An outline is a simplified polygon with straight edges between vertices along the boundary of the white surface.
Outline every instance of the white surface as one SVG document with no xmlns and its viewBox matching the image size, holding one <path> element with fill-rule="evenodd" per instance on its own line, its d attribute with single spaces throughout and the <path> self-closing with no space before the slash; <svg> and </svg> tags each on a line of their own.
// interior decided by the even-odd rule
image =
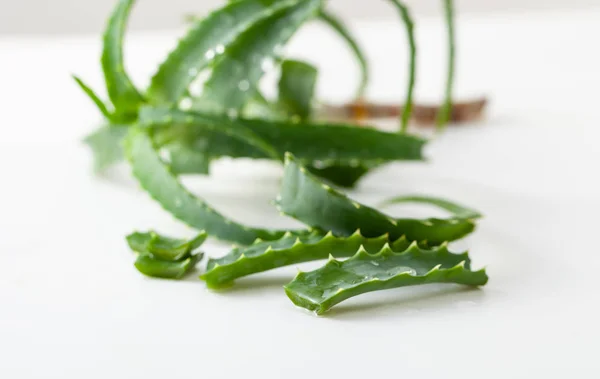
<svg viewBox="0 0 600 379">
<path fill-rule="evenodd" d="M 24 33 L 29 34 L 52 33 L 82 33 L 99 32 L 105 23 L 106 16 L 118 0 L 18 0 L 0 0 L 0 33 Z M 135 29 L 152 30 L 173 27 L 179 27 L 182 23 L 182 14 L 193 12 L 202 14 L 225 2 L 225 0 L 171 0 L 167 3 L 163 0 L 138 0 L 131 25 Z M 599 4 L 597 0 L 454 0 L 460 13 L 486 13 L 509 12 L 518 13 L 556 9 L 581 9 Z M 327 0 L 328 6 L 338 14 L 346 18 L 363 19 L 396 19 L 398 15 L 389 1 L 383 0 Z M 411 10 L 419 19 L 423 16 L 438 15 L 442 13 L 442 0 L 405 0 Z"/>
<path fill-rule="evenodd" d="M 599 333 L 597 219 L 600 208 L 598 174 L 600 126 L 598 99 L 600 56 L 596 50 L 600 12 L 586 12 L 523 18 L 464 19 L 461 23 L 459 94 L 488 93 L 493 101 L 487 122 L 448 131 L 428 148 L 431 164 L 391 165 L 367 178 L 352 195 L 368 204 L 399 193 L 418 192 L 447 196 L 482 210 L 487 216 L 476 233 L 459 245 L 469 247 L 476 266 L 488 265 L 491 282 L 482 290 L 466 291 L 451 287 L 428 287 L 390 291 L 350 300 L 322 319 L 293 307 L 280 288 L 295 273 L 295 267 L 247 279 L 229 293 L 211 293 L 198 281 L 171 282 L 147 279 L 136 273 L 122 236 L 135 229 L 153 228 L 176 235 L 191 234 L 138 190 L 123 168 L 102 179 L 91 175 L 89 152 L 78 141 L 93 128 L 99 116 L 67 76 L 74 71 L 100 89 L 97 39 L 7 39 L 0 41 L 0 95 L 3 137 L 0 141 L 0 251 L 3 270 L 0 276 L 0 378 L 169 378 L 190 377 L 223 378 L 380 378 L 384 377 L 515 378 L 565 374 L 580 378 L 598 378 L 597 362 Z M 275 166 L 220 163 L 213 177 L 190 182 L 191 187 L 229 215 L 248 223 L 277 226 L 295 225 L 279 216 L 267 202 L 276 195 L 280 169 Z M 375 65 L 373 97 L 390 99 L 401 97 L 405 54 L 398 26 L 362 24 L 360 30 Z M 302 34 L 291 46 L 295 56 L 311 56 L 323 66 L 322 95 L 333 98 L 351 92 L 354 67 L 334 39 L 313 29 Z M 441 25 L 432 23 L 419 25 L 421 61 L 419 99 L 429 99 L 440 92 L 443 62 Z M 136 79 L 146 78 L 175 35 L 137 35 L 129 39 L 127 58 Z M 210 244 L 206 249 L 213 255 L 227 250 L 223 245 Z"/>
</svg>

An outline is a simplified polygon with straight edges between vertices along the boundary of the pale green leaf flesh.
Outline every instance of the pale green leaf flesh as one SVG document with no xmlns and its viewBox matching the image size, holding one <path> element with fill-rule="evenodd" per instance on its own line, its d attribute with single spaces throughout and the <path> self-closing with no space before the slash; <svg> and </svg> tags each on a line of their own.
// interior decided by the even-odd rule
<svg viewBox="0 0 600 379">
<path fill-rule="evenodd" d="M 208 236 L 205 232 L 201 233 L 189 240 L 173 238 L 161 235 L 153 231 L 147 232 L 135 232 L 126 237 L 129 247 L 134 251 L 140 253 L 148 253 L 158 260 L 173 261 L 178 261 L 189 257 L 191 253 L 200 247 L 205 241 Z"/>
<path fill-rule="evenodd" d="M 385 246 L 379 253 L 374 255 L 362 248 L 354 257 L 342 262 L 332 259 L 323 267 L 312 272 L 300 273 L 292 282 L 285 286 L 285 292 L 295 305 L 302 307 L 321 315 L 343 301 L 362 294 L 370 292 L 431 283 L 452 283 L 473 286 L 483 286 L 489 281 L 485 270 L 471 271 L 468 254 L 451 254 L 445 245 L 429 250 L 423 250 L 413 243 L 405 252 L 399 253 L 393 251 L 389 246 Z"/>
</svg>

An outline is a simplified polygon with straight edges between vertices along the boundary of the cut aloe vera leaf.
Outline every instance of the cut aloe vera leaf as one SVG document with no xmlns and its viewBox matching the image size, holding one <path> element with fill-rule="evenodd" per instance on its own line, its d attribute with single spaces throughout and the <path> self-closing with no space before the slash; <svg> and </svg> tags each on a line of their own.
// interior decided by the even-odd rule
<svg viewBox="0 0 600 379">
<path fill-rule="evenodd" d="M 262 142 L 262 150 L 266 144 L 277 151 L 270 156 L 276 155 L 282 159 L 285 152 L 294 152 L 302 162 L 316 162 L 325 167 L 337 164 L 359 166 L 363 161 L 376 162 L 402 160 L 422 160 L 425 140 L 418 137 L 404 134 L 382 132 L 371 128 L 359 128 L 350 125 L 336 124 L 318 124 L 314 123 L 239 119 L 233 120 L 226 117 L 170 109 L 143 107 L 140 113 L 140 125 L 146 128 L 159 129 L 167 127 L 166 131 L 160 130 L 156 133 L 171 133 L 177 138 L 188 138 L 192 144 L 194 138 L 200 139 L 202 144 L 208 144 L 210 156 L 227 156 L 235 158 L 270 158 L 264 151 L 259 151 L 256 146 L 248 146 L 258 137 Z M 249 138 L 241 139 L 237 130 L 247 128 L 246 135 L 253 133 L 254 140 Z M 235 131 L 228 134 L 224 133 L 228 129 Z"/>
<path fill-rule="evenodd" d="M 460 204 L 436 197 L 415 195 L 406 195 L 397 197 L 387 200 L 381 204 L 382 207 L 396 204 L 407 203 L 417 203 L 431 205 L 445 210 L 459 218 L 468 219 L 477 219 L 482 217 L 481 213 L 475 210 Z"/>
<path fill-rule="evenodd" d="M 405 252 L 396 253 L 387 245 L 376 255 L 370 254 L 363 248 L 354 257 L 342 262 L 332 259 L 324 267 L 311 272 L 299 273 L 295 279 L 285 287 L 286 293 L 295 305 L 302 307 L 321 315 L 343 301 L 365 293 L 402 287 L 434 283 L 452 283 L 473 286 L 484 286 L 489 279 L 484 269 L 479 271 L 471 271 L 468 254 L 450 254 L 446 245 L 430 250 L 422 250 L 414 243 Z"/>
<path fill-rule="evenodd" d="M 178 261 L 167 261 L 158 259 L 150 254 L 139 254 L 135 262 L 135 266 L 139 272 L 149 277 L 169 279 L 181 279 L 192 270 L 193 270 L 198 262 L 202 260 L 204 253 L 190 256 L 188 258 Z"/>
<path fill-rule="evenodd" d="M 262 19 L 252 25 L 238 36 L 230 45 L 226 46 L 221 56 L 217 59 L 212 67 L 212 74 L 205 84 L 202 98 L 218 107 L 230 115 L 238 115 L 240 110 L 253 95 L 256 88 L 265 71 L 266 62 L 272 62 L 281 52 L 279 51 L 290 39 L 303 23 L 315 15 L 322 3 L 322 0 L 299 0 L 295 2 L 289 3 L 269 16 Z"/>
<path fill-rule="evenodd" d="M 294 60 L 285 60 L 281 66 L 281 76 L 278 85 L 279 103 L 283 109 L 285 109 L 290 117 L 296 117 L 301 120 L 305 120 L 309 119 L 311 115 L 314 95 L 318 73 L 316 68 L 308 63 Z"/>
<path fill-rule="evenodd" d="M 382 247 L 390 242 L 386 235 L 376 238 L 366 238 L 358 231 L 349 237 L 337 237 L 330 233 L 325 235 L 321 232 L 316 232 L 310 235 L 300 237 L 288 235 L 279 240 L 267 242 L 259 241 L 250 246 L 236 248 L 225 256 L 219 259 L 210 259 L 207 268 L 207 272 L 201 276 L 209 288 L 216 289 L 229 286 L 233 280 L 246 276 L 290 265 L 319 260 L 327 259 L 331 256 L 338 258 L 346 258 L 354 255 L 361 246 L 369 252 L 376 253 L 380 251 Z M 407 239 L 402 238 L 390 244 L 395 251 L 403 251 L 411 244 Z"/>
<path fill-rule="evenodd" d="M 209 206 L 206 202 L 187 191 L 172 173 L 167 165 L 161 159 L 148 132 L 133 127 L 125 142 L 125 149 L 127 157 L 132 167 L 133 173 L 141 185 L 162 207 L 176 218 L 199 230 L 204 230 L 212 236 L 219 239 L 238 243 L 244 245 L 250 244 L 258 238 L 265 240 L 275 240 L 281 238 L 287 231 L 275 231 L 248 227 L 235 222 L 225 217 Z"/>
<path fill-rule="evenodd" d="M 184 239 L 177 239 L 161 235 L 153 231 L 148 232 L 136 232 L 131 234 L 126 238 L 129 245 L 132 250 L 139 253 L 149 253 L 156 258 L 160 260 L 171 261 L 178 261 L 188 257 L 205 242 L 208 236 L 204 231 L 193 238 L 188 240 Z"/>
<path fill-rule="evenodd" d="M 102 57 L 101 61 L 108 93 L 109 97 L 115 108 L 116 115 L 122 123 L 135 120 L 138 108 L 145 100 L 135 87 L 129 76 L 126 72 L 123 55 L 123 41 L 128 19 L 135 0 L 119 0 L 109 19 L 104 35 L 104 41 Z"/>
<path fill-rule="evenodd" d="M 160 66 L 157 72 L 153 77 L 147 95 L 154 104 L 169 105 L 177 104 L 192 83 L 200 73 L 204 69 L 223 53 L 230 44 L 243 32 L 250 28 L 258 21 L 273 14 L 274 12 L 297 2 L 289 0 L 246 0 L 231 2 L 203 18 L 194 18 L 194 24 L 186 35 L 181 39 L 176 47 Z"/>
<path fill-rule="evenodd" d="M 277 206 L 281 212 L 302 222 L 311 227 L 331 231 L 337 235 L 349 235 L 360 229 L 364 236 L 371 238 L 389 234 L 390 239 L 394 240 L 404 236 L 413 241 L 426 241 L 432 245 L 438 245 L 444 242 L 460 239 L 473 231 L 475 227 L 474 221 L 457 218 L 416 220 L 418 219 L 395 219 L 376 210 L 352 200 L 322 182 L 309 172 L 290 154 L 286 154 L 284 174 L 280 195 L 277 200 Z"/>
</svg>

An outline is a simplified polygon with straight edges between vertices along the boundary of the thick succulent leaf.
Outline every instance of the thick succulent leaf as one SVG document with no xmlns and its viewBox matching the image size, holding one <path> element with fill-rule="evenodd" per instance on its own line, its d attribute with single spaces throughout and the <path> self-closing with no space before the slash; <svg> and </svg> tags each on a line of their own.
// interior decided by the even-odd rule
<svg viewBox="0 0 600 379">
<path fill-rule="evenodd" d="M 153 128 L 169 126 L 167 131 L 158 133 L 173 133 L 181 138 L 182 133 L 186 134 L 185 138 L 197 138 L 202 145 L 208 143 L 211 156 L 229 156 L 235 158 L 269 158 L 266 154 L 250 145 L 251 139 L 233 138 L 238 136 L 237 130 L 244 127 L 277 151 L 276 155 L 282 158 L 285 152 L 293 152 L 304 162 L 313 162 L 318 161 L 320 165 L 325 167 L 337 164 L 356 166 L 365 161 L 423 160 L 423 147 L 426 141 L 420 138 L 404 134 L 382 132 L 372 128 L 359 128 L 350 125 L 334 124 L 297 123 L 284 121 L 253 120 L 241 119 L 232 120 L 225 117 L 168 109 L 143 107 L 140 116 L 140 123 L 146 127 Z M 229 129 L 236 130 L 236 133 L 224 134 Z"/>
<path fill-rule="evenodd" d="M 206 146 L 197 148 L 191 146 L 184 142 L 179 141 L 175 141 L 160 148 L 169 159 L 169 164 L 174 175 L 188 175 L 192 174 L 207 175 L 210 173 L 210 166 L 211 158 L 208 154 Z"/>
<path fill-rule="evenodd" d="M 355 38 L 345 24 L 338 18 L 332 14 L 323 10 L 320 11 L 319 18 L 341 36 L 346 42 L 357 59 L 360 67 L 361 75 L 361 79 L 359 87 L 357 91 L 357 98 L 362 98 L 365 94 L 369 80 L 369 68 L 368 61 L 365 54 Z"/>
<path fill-rule="evenodd" d="M 287 60 L 282 63 L 281 72 L 281 76 L 278 84 L 279 98 L 279 103 L 286 111 L 290 117 L 297 117 L 304 121 L 311 117 L 312 105 L 316 84 L 318 72 L 314 66 L 304 62 L 292 60 Z"/>
<path fill-rule="evenodd" d="M 112 165 L 123 160 L 124 156 L 122 144 L 124 138 L 128 130 L 126 127 L 118 126 L 103 126 L 84 139 L 84 141 L 92 150 L 94 161 L 94 168 L 96 172 L 100 172 Z"/>
<path fill-rule="evenodd" d="M 202 253 L 190 256 L 188 258 L 178 261 L 167 261 L 158 259 L 150 254 L 139 254 L 135 262 L 135 266 L 139 272 L 147 276 L 151 277 L 169 279 L 180 279 L 190 272 L 203 257 Z"/>
<path fill-rule="evenodd" d="M 156 104 L 172 105 L 177 103 L 200 72 L 204 69 L 241 33 L 259 20 L 272 14 L 279 9 L 295 2 L 294 1 L 278 0 L 246 0 L 232 2 L 201 19 L 195 19 L 192 27 L 166 59 L 152 79 L 148 92 L 149 99 Z"/>
<path fill-rule="evenodd" d="M 216 289 L 230 285 L 233 280 L 246 276 L 285 266 L 307 262 L 327 259 L 331 256 L 338 258 L 346 258 L 354 255 L 361 246 L 367 251 L 374 254 L 380 251 L 384 246 L 390 242 L 386 235 L 376 238 L 366 238 L 358 231 L 349 237 L 336 237 L 331 233 L 325 234 L 318 232 L 302 237 L 288 235 L 279 240 L 269 242 L 259 241 L 248 247 L 236 248 L 225 256 L 219 259 L 210 259 L 207 268 L 207 272 L 200 277 L 206 281 L 208 287 Z M 404 251 L 410 244 L 407 239 L 403 238 L 393 242 L 391 246 L 396 251 Z"/>
<path fill-rule="evenodd" d="M 401 119 L 401 130 L 406 132 L 413 110 L 413 99 L 416 76 L 416 42 L 414 34 L 414 23 L 409 11 L 408 7 L 398 0 L 390 0 L 398 9 L 399 12 L 406 29 L 409 48 L 409 56 L 410 58 L 408 68 L 409 66 L 407 93 L 405 103 L 403 107 Z"/>
<path fill-rule="evenodd" d="M 181 239 L 177 239 L 160 235 L 152 230 L 148 232 L 136 232 L 131 234 L 126 238 L 129 245 L 132 250 L 139 253 L 148 253 L 159 260 L 172 261 L 179 261 L 190 256 L 192 252 L 200 247 L 205 241 L 208 236 L 204 231 L 195 237 L 189 240 Z"/>
<path fill-rule="evenodd" d="M 102 114 L 106 119 L 110 120 L 112 119 L 112 115 L 107 106 L 91 88 L 86 84 L 78 77 L 73 75 L 73 78 L 79 86 L 84 92 L 94 103 Z"/>
<path fill-rule="evenodd" d="M 352 166 L 348 165 L 344 166 L 340 165 L 336 165 L 324 167 L 318 167 L 307 165 L 307 169 L 312 173 L 322 179 L 336 186 L 347 188 L 353 188 L 365 175 L 369 173 L 372 167 L 370 167 L 363 163 L 358 166 Z M 374 167 L 377 165 L 371 165 Z"/>
<path fill-rule="evenodd" d="M 394 240 L 404 236 L 413 241 L 426 241 L 432 245 L 438 245 L 444 242 L 460 239 L 474 230 L 475 224 L 470 220 L 455 218 L 443 220 L 437 219 L 418 220 L 414 219 L 394 219 L 374 209 L 358 203 L 323 183 L 301 166 L 291 154 L 286 154 L 284 174 L 280 195 L 277 200 L 277 205 L 281 212 L 302 222 L 311 227 L 331 231 L 338 235 L 351 235 L 356 230 L 361 230 L 364 236 L 371 238 L 387 234 Z"/>
<path fill-rule="evenodd" d="M 294 2 L 286 2 L 285 6 L 275 12 L 271 16 L 261 19 L 239 35 L 225 50 L 222 56 L 217 60 L 212 68 L 212 75 L 205 84 L 203 96 L 204 100 L 222 108 L 226 113 L 238 112 L 253 94 L 258 83 L 265 71 L 265 63 L 274 60 L 281 46 L 285 45 L 302 24 L 317 12 L 323 0 L 298 0 Z"/>
<path fill-rule="evenodd" d="M 446 245 L 430 250 L 422 250 L 414 243 L 405 252 L 399 253 L 394 252 L 389 246 L 385 246 L 382 251 L 375 255 L 369 254 L 365 249 L 361 249 L 354 257 L 342 262 L 332 259 L 323 267 L 312 272 L 300 273 L 292 282 L 285 286 L 286 293 L 295 305 L 315 312 L 320 315 L 328 311 L 335 305 L 349 298 L 370 292 L 395 288 L 432 283 L 452 283 L 473 286 L 482 286 L 487 283 L 488 277 L 485 270 L 471 271 L 468 254 L 457 255 L 449 253 Z"/>
<path fill-rule="evenodd" d="M 102 56 L 102 66 L 109 96 L 122 122 L 135 120 L 135 115 L 139 106 L 143 103 L 144 99 L 135 87 L 126 72 L 124 63 L 123 52 L 123 41 L 128 19 L 134 0 L 119 0 L 109 20 L 104 35 L 104 44 Z"/>
<path fill-rule="evenodd" d="M 454 83 L 456 46 L 455 42 L 454 13 L 454 7 L 453 0 L 443 0 L 444 6 L 444 12 L 446 21 L 448 42 L 448 63 L 446 84 L 445 91 L 445 100 L 438 114 L 437 123 L 439 129 L 443 128 L 449 121 L 452 115 L 452 107 Z"/>
<path fill-rule="evenodd" d="M 199 230 L 204 230 L 212 236 L 219 239 L 239 243 L 245 245 L 250 244 L 258 238 L 265 240 L 275 240 L 281 238 L 286 231 L 273 231 L 248 227 L 235 222 L 225 217 L 209 206 L 206 202 L 192 194 L 184 188 L 160 157 L 149 134 L 145 131 L 133 127 L 125 142 L 125 149 L 127 157 L 132 167 L 133 173 L 141 185 L 164 209 L 183 222 Z"/>
<path fill-rule="evenodd" d="M 256 134 L 244 124 L 226 117 L 173 110 L 165 108 L 158 108 L 144 107 L 140 110 L 139 119 L 139 126 L 147 128 L 158 127 L 183 126 L 182 132 L 191 132 L 186 130 L 193 126 L 199 129 L 200 133 L 213 132 L 221 133 L 233 139 L 236 139 L 257 149 L 271 159 L 280 160 L 282 156 L 272 145 Z"/>
<path fill-rule="evenodd" d="M 435 197 L 415 195 L 409 195 L 392 198 L 382 203 L 382 206 L 387 206 L 395 204 L 408 203 L 418 203 L 436 206 L 449 212 L 458 218 L 469 219 L 477 219 L 482 217 L 482 214 L 475 210 L 451 201 Z"/>
</svg>

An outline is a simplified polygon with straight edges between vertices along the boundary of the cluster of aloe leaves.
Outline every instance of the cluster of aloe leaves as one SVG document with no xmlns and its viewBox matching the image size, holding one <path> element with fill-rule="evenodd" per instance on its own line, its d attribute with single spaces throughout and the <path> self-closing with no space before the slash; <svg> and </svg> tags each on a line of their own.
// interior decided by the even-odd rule
<svg viewBox="0 0 600 379">
<path fill-rule="evenodd" d="M 423 219 L 395 218 L 350 199 L 331 186 L 352 186 L 371 169 L 392 161 L 423 160 L 424 139 L 406 134 L 406 125 L 410 117 L 415 67 L 415 47 L 412 21 L 406 7 L 397 0 L 390 1 L 398 8 L 407 28 L 411 47 L 410 82 L 400 133 L 386 133 L 373 128 L 314 120 L 316 69 L 308 63 L 284 58 L 282 48 L 301 26 L 313 19 L 321 20 L 332 26 L 351 46 L 363 68 L 363 77 L 358 94 L 363 95 L 368 82 L 367 62 L 358 45 L 343 23 L 325 10 L 324 0 L 235 0 L 202 18 L 192 20 L 193 25 L 161 65 L 145 91 L 140 91 L 128 76 L 124 65 L 123 42 L 127 22 L 134 0 L 119 0 L 109 20 L 104 37 L 102 63 L 109 105 L 77 77 L 76 82 L 95 103 L 105 118 L 105 125 L 85 140 L 95 152 L 96 169 L 101 170 L 125 157 L 141 186 L 170 214 L 200 232 L 191 240 L 174 239 L 154 232 L 134 233 L 126 238 L 130 248 L 137 253 L 136 268 L 146 276 L 180 279 L 193 270 L 205 255 L 197 251 L 208 237 L 237 244 L 230 253 L 218 259 L 210 258 L 201 278 L 213 289 L 226 288 L 239 278 L 290 265 L 319 260 L 330 260 L 321 269 L 308 273 L 301 273 L 284 289 L 295 304 L 321 314 L 346 298 L 372 291 L 433 282 L 482 286 L 488 281 L 485 271 L 472 271 L 468 254 L 451 254 L 446 243 L 462 238 L 474 230 L 479 213 L 446 200 L 417 196 L 398 197 L 391 202 L 427 203 L 447 210 L 452 216 L 446 219 Z M 190 174 L 209 175 L 211 162 L 221 157 L 274 160 L 283 163 L 284 171 L 280 194 L 275 203 L 281 213 L 301 221 L 307 228 L 298 230 L 273 230 L 247 226 L 225 217 L 199 197 L 186 190 L 179 180 L 180 175 Z M 266 99 L 258 85 L 264 73 L 276 67 L 281 69 L 277 99 Z"/>
</svg>

